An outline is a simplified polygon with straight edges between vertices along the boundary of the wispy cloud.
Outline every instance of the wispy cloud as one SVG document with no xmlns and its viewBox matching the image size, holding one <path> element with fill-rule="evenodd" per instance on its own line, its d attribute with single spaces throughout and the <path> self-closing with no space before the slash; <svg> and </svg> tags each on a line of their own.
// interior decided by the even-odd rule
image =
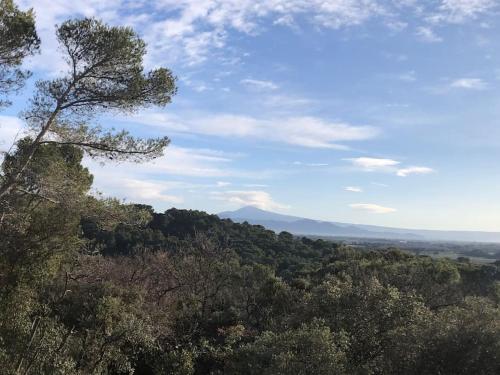
<svg viewBox="0 0 500 375">
<path fill-rule="evenodd" d="M 182 191 L 193 186 L 178 182 L 172 182 L 169 178 L 183 177 L 200 178 L 206 178 L 229 177 L 233 176 L 244 177 L 246 172 L 231 168 L 232 155 L 213 150 L 184 148 L 175 146 L 168 146 L 163 157 L 150 162 L 139 164 L 129 162 L 104 164 L 88 158 L 84 158 L 84 164 L 94 176 L 94 188 L 106 195 L 137 202 L 143 201 L 154 205 L 156 201 L 160 204 L 170 203 L 175 204 L 183 202 Z M 205 186 L 213 188 L 220 185 L 214 184 Z M 171 192 L 177 189 L 176 193 Z"/>
<path fill-rule="evenodd" d="M 279 86 L 273 82 L 272 81 L 264 80 L 259 80 L 247 78 L 240 81 L 240 83 L 248 88 L 258 90 L 275 90 L 279 88 Z"/>
<path fill-rule="evenodd" d="M 373 213 L 382 214 L 392 213 L 398 211 L 394 208 L 386 207 L 380 205 L 368 203 L 356 203 L 348 205 L 352 208 L 357 210 L 361 210 Z"/>
<path fill-rule="evenodd" d="M 406 177 L 412 174 L 427 174 L 435 172 L 431 167 L 419 166 L 399 167 L 401 163 L 397 160 L 381 158 L 360 157 L 358 158 L 345 158 L 344 161 L 348 161 L 354 166 L 362 170 L 370 172 L 383 172 L 395 174 L 401 177 Z M 388 186 L 383 184 L 371 183 L 380 186 Z"/>
<path fill-rule="evenodd" d="M 410 167 L 404 168 L 398 170 L 396 174 L 401 177 L 406 177 L 412 174 L 427 174 L 435 172 L 432 168 L 427 167 L 423 167 L 414 166 Z"/>
<path fill-rule="evenodd" d="M 195 117 L 188 117 L 180 118 L 162 113 L 155 113 L 148 112 L 123 120 L 131 121 L 175 132 L 210 135 L 214 136 L 264 140 L 312 148 L 339 149 L 346 149 L 345 142 L 360 141 L 374 138 L 380 132 L 377 128 L 370 126 L 358 126 L 340 122 L 331 122 L 315 117 L 296 117 L 261 119 L 249 116 L 226 114 L 201 114 Z"/>
<path fill-rule="evenodd" d="M 191 65 L 203 63 L 218 50 L 226 46 L 229 32 L 234 31 L 249 35 L 255 35 L 261 33 L 265 19 L 280 25 L 295 26 L 295 17 L 303 17 L 318 27 L 337 29 L 343 27 L 358 25 L 371 18 L 382 14 L 383 10 L 376 0 L 337 0 L 329 1 L 313 0 L 305 2 L 301 0 L 279 0 L 273 1 L 261 0 L 236 2 L 223 0 L 204 1 L 194 0 L 164 0 L 152 3 L 148 2 L 139 2 L 134 5 L 134 15 L 130 14 L 130 2 L 126 0 L 99 1 L 95 0 L 77 0 L 70 2 L 62 0 L 21 0 L 22 6 L 34 8 L 42 31 L 43 41 L 50 40 L 50 48 L 52 53 L 56 52 L 55 38 L 51 35 L 54 25 L 71 16 L 99 16 L 108 22 L 126 24 L 140 28 L 151 49 L 149 58 L 153 64 L 168 59 L 170 64 L 173 59 Z M 50 54 L 44 53 L 43 60 L 50 70 Z"/>
<path fill-rule="evenodd" d="M 487 88 L 487 83 L 481 79 L 479 78 L 461 78 L 455 80 L 450 83 L 450 87 L 453 88 L 463 89 L 476 90 L 483 90 Z"/>
<path fill-rule="evenodd" d="M 430 16 L 429 19 L 433 22 L 440 22 L 442 21 L 452 23 L 462 23 L 471 19 L 475 19 L 484 14 L 488 14 L 490 11 L 499 6 L 499 2 L 496 0 L 442 0 L 436 14 Z"/>
<path fill-rule="evenodd" d="M 233 159 L 241 156 L 215 150 L 186 148 L 175 146 L 168 146 L 164 156 L 151 162 L 139 164 L 126 162 L 117 164 L 113 163 L 103 164 L 88 158 L 84 158 L 84 164 L 94 176 L 94 188 L 106 196 L 112 196 L 132 202 L 145 202 L 162 208 L 166 207 L 165 204 L 179 204 L 185 201 L 184 194 L 203 189 L 226 189 L 233 184 L 232 178 L 256 180 L 267 177 L 268 171 L 253 172 L 232 167 Z M 178 178 L 184 179 L 187 181 L 174 181 Z M 214 182 L 206 182 L 207 178 Z M 217 180 L 221 177 L 225 180 Z"/>
<path fill-rule="evenodd" d="M 422 41 L 430 43 L 438 43 L 443 41 L 443 39 L 435 33 L 435 32 L 432 28 L 425 26 L 421 26 L 416 29 L 416 34 L 418 38 Z"/>
<path fill-rule="evenodd" d="M 371 182 L 371 185 L 381 187 L 389 187 L 389 185 L 387 184 L 376 182 Z"/>
<path fill-rule="evenodd" d="M 288 95 L 290 94 L 284 95 L 280 93 L 273 93 L 272 95 L 268 95 L 262 99 L 262 105 L 271 109 L 276 109 L 281 111 L 286 110 L 291 110 L 295 111 L 305 109 L 309 109 L 314 106 L 318 104 L 317 102 L 308 98 L 298 96 Z"/>
<path fill-rule="evenodd" d="M 211 193 L 212 199 L 219 200 L 232 204 L 240 206 L 246 206 L 248 205 L 267 210 L 277 210 L 288 209 L 289 206 L 274 201 L 270 194 L 264 191 L 258 190 L 234 190 L 232 191 L 216 191 Z"/>
<path fill-rule="evenodd" d="M 350 162 L 353 166 L 358 167 L 367 171 L 389 170 L 393 167 L 397 166 L 401 162 L 391 159 L 382 158 L 362 157 L 357 158 L 346 158 L 342 160 Z"/>
<path fill-rule="evenodd" d="M 412 70 L 405 73 L 400 74 L 398 77 L 399 80 L 405 82 L 413 82 L 417 81 L 416 72 Z"/>
<path fill-rule="evenodd" d="M 330 164 L 326 163 L 309 163 L 297 161 L 294 161 L 292 164 L 296 166 L 314 167 L 320 167 L 327 166 Z"/>
<path fill-rule="evenodd" d="M 265 188 L 270 186 L 266 184 L 249 183 L 251 184 L 243 184 L 244 187 L 255 188 Z"/>
<path fill-rule="evenodd" d="M 148 181 L 126 178 L 121 178 L 112 186 L 113 194 L 122 198 L 130 202 L 147 202 L 154 203 L 162 202 L 176 204 L 183 203 L 184 199 L 178 195 L 173 195 L 168 193 L 169 185 L 166 181 Z"/>
<path fill-rule="evenodd" d="M 53 33 L 54 25 L 69 17 L 82 16 L 97 16 L 110 23 L 131 25 L 139 30 L 150 46 L 148 57 L 149 65 L 180 63 L 191 66 L 209 61 L 223 48 L 228 46 L 231 32 L 254 36 L 266 31 L 270 26 L 298 28 L 303 22 L 308 22 L 318 29 L 338 29 L 362 25 L 375 19 L 386 27 L 397 32 L 403 32 L 407 25 L 406 11 L 413 8 L 414 14 L 422 24 L 416 31 L 418 37 L 427 42 L 437 42 L 442 40 L 429 25 L 437 28 L 443 23 L 461 23 L 487 15 L 498 6 L 497 0 L 444 0 L 432 2 L 376 0 L 268 0 L 238 1 L 216 0 L 203 1 L 197 0 L 165 0 L 154 2 L 135 2 L 132 13 L 129 0 L 75 0 L 70 2 L 63 0 L 20 0 L 21 7 L 33 7 L 36 13 L 38 28 L 44 42 L 44 52 L 33 60 L 51 71 L 58 70 L 63 66 L 62 60 L 57 58 L 57 43 Z M 227 47 L 225 56 L 217 61 L 238 62 L 242 56 L 230 57 Z"/>
<path fill-rule="evenodd" d="M 359 193 L 363 192 L 363 189 L 361 187 L 355 186 L 348 186 L 344 188 L 344 190 L 350 192 Z"/>
</svg>

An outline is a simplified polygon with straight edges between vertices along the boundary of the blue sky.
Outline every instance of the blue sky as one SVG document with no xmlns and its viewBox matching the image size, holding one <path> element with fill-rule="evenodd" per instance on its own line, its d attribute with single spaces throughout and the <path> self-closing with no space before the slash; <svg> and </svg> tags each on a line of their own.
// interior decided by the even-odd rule
<svg viewBox="0 0 500 375">
<path fill-rule="evenodd" d="M 442 229 L 500 230 L 500 123 L 500 51 L 499 28 L 500 2 L 496 0 L 322 0 L 232 0 L 86 1 L 41 0 L 18 2 L 23 7 L 34 7 L 44 52 L 26 63 L 37 77 L 55 76 L 64 70 L 53 35 L 54 25 L 70 17 L 96 16 L 114 25 L 132 25 L 148 44 L 147 67 L 169 66 L 179 78 L 179 93 L 168 108 L 142 111 L 130 118 L 103 117 L 98 120 L 104 126 L 124 127 L 139 136 L 169 135 L 173 141 L 162 159 L 144 165 L 126 164 L 101 166 L 98 161 L 86 160 L 95 176 L 96 189 L 105 194 L 154 205 L 159 211 L 173 206 L 217 212 L 249 204 L 278 212 L 327 220 L 417 228 Z M 29 93 L 29 86 L 12 107 L 0 113 L 0 135 L 4 149 L 22 124 L 15 117 Z"/>
</svg>

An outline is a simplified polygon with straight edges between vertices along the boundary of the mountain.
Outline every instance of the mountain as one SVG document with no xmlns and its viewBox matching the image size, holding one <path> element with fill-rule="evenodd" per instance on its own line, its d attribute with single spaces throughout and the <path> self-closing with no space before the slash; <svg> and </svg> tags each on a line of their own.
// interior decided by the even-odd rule
<svg viewBox="0 0 500 375">
<path fill-rule="evenodd" d="M 228 211 L 219 213 L 218 216 L 222 218 L 229 218 L 234 220 L 232 221 L 239 221 L 235 219 L 261 220 L 283 222 L 293 222 L 298 220 L 302 220 L 304 218 L 293 216 L 285 215 L 268 211 L 263 210 L 253 206 L 246 206 L 234 211 Z"/>
<path fill-rule="evenodd" d="M 227 218 L 237 222 L 242 222 L 246 221 L 252 224 L 258 224 L 277 232 L 286 231 L 294 234 L 307 235 L 372 238 L 410 240 L 449 241 L 488 242 L 500 242 L 500 232 L 462 231 L 446 231 L 413 229 L 386 227 L 371 225 L 352 224 L 346 223 L 321 221 L 294 216 L 286 215 L 263 210 L 252 206 L 246 206 L 234 211 L 230 211 L 222 212 L 217 215 L 221 218 Z"/>
</svg>

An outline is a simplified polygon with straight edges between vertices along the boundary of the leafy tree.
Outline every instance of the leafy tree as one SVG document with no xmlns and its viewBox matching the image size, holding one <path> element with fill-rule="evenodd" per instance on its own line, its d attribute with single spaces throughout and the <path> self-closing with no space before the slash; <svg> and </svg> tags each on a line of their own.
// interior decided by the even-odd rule
<svg viewBox="0 0 500 375">
<path fill-rule="evenodd" d="M 51 80 L 41 80 L 36 83 L 36 92 L 24 116 L 31 130 L 36 134 L 17 165 L 2 176 L 0 183 L 0 199 L 10 192 L 18 183 L 35 154 L 38 147 L 44 144 L 73 145 L 83 150 L 91 156 L 101 156 L 111 159 L 130 159 L 138 161 L 159 156 L 170 140 L 166 137 L 145 140 L 133 137 L 125 131 L 116 132 L 106 130 L 90 122 L 97 115 L 108 111 L 129 113 L 138 109 L 152 105 L 165 106 L 176 92 L 175 78 L 167 68 L 160 68 L 144 73 L 143 60 L 146 45 L 132 29 L 124 27 L 110 27 L 95 19 L 67 20 L 57 28 L 57 37 L 68 65 L 68 72 L 62 77 Z"/>
<path fill-rule="evenodd" d="M 346 360 L 344 351 L 348 344 L 347 338 L 342 334 L 335 334 L 320 320 L 316 320 L 308 324 L 303 324 L 300 328 L 279 333 L 266 331 L 253 342 L 244 345 L 236 351 L 233 358 L 228 362 L 225 373 L 229 374 L 262 375 L 306 375 L 310 374 L 325 375 L 345 374 L 350 373 L 346 368 Z"/>
<path fill-rule="evenodd" d="M 1 367 L 6 374 L 17 373 L 44 373 L 36 366 L 40 358 L 52 359 L 64 369 L 71 365 L 58 349 L 70 329 L 65 327 L 50 317 L 50 308 L 41 297 L 42 293 L 60 272 L 62 265 L 71 261 L 79 249 L 82 240 L 79 235 L 79 217 L 85 204 L 86 198 L 85 194 L 90 187 L 92 179 L 87 169 L 82 167 L 80 163 L 83 153 L 71 146 L 44 145 L 37 149 L 32 162 L 28 166 L 15 194 L 10 194 L 2 201 L 9 210 L 3 210 L 0 225 L 0 326 Z M 30 145 L 30 139 L 19 142 L 16 153 L 7 157 L 3 164 L 4 170 L 8 170 L 23 154 Z"/>
<path fill-rule="evenodd" d="M 4 201 L 6 206 L 13 209 L 3 212 L 0 223 L 0 251 L 2 264 L 10 264 L 4 266 L 1 274 L 6 283 L 14 285 L 16 279 L 25 281 L 40 274 L 37 269 L 42 273 L 48 273 L 51 260 L 67 252 L 63 249 L 76 247 L 82 241 L 79 237 L 79 218 L 87 199 L 86 194 L 92 184 L 92 177 L 87 169 L 81 166 L 82 151 L 69 146 L 44 145 L 36 150 L 35 157 L 27 169 L 16 193 L 8 196 Z M 11 165 L 16 164 L 18 159 L 23 157 L 31 142 L 28 138 L 19 142 L 17 152 L 7 157 L 3 164 L 3 168 L 8 171 Z"/>
<path fill-rule="evenodd" d="M 91 286 L 73 285 L 75 294 L 68 289 L 75 263 L 88 246 L 88 241 L 81 237 L 80 222 L 90 220 L 100 228 L 112 228 L 117 223 L 141 222 L 150 214 L 139 207 L 122 206 L 115 200 L 104 200 L 87 196 L 93 178 L 81 164 L 84 153 L 111 159 L 126 158 L 138 161 L 159 156 L 168 142 L 168 137 L 146 140 L 134 138 L 125 132 L 104 131 L 99 126 L 91 124 L 96 115 L 109 111 L 126 113 L 152 105 L 167 105 L 176 91 L 175 79 L 167 69 L 161 68 L 145 73 L 142 64 L 146 44 L 129 28 L 110 27 L 94 19 L 66 21 L 56 31 L 69 68 L 67 74 L 61 78 L 36 82 L 37 91 L 24 115 L 34 135 L 18 142 L 13 152 L 5 156 L 0 173 L 0 356 L 2 371 L 8 374 L 51 374 L 131 372 L 136 347 L 146 348 L 152 341 L 148 333 L 147 309 L 132 306 L 130 294 L 126 289 L 110 290 L 100 283 Z M 32 17 L 30 12 L 22 14 L 8 1 L 2 3 L 2 33 L 14 39 L 2 44 L 5 61 L 3 72 L 20 64 L 23 57 L 38 47 L 38 39 L 21 41 Z M 79 305 L 78 314 L 67 306 Z M 7 34 L 14 29 L 18 34 Z"/>
<path fill-rule="evenodd" d="M 497 306 L 487 299 L 475 297 L 468 297 L 461 305 L 447 307 L 437 313 L 427 326 L 423 327 L 420 332 L 421 338 L 421 349 L 418 355 L 417 362 L 411 373 L 416 374 L 472 374 L 496 374 L 500 372 L 500 311 Z"/>
<path fill-rule="evenodd" d="M 401 331 L 411 332 L 414 326 L 419 320 L 424 318 L 428 312 L 418 297 L 402 293 L 396 288 L 383 286 L 377 279 L 372 277 L 365 280 L 353 280 L 350 275 L 327 279 L 320 285 L 313 290 L 309 313 L 304 316 L 308 319 L 312 317 L 324 319 L 333 332 L 345 332 L 349 340 L 349 347 L 346 353 L 349 368 L 352 373 L 390 373 L 383 370 L 391 368 L 393 360 L 400 360 L 387 355 L 403 341 L 399 336 Z M 410 358 L 413 353 L 408 353 Z"/>
<path fill-rule="evenodd" d="M 30 73 L 21 69 L 20 66 L 25 58 L 38 50 L 40 42 L 35 29 L 34 16 L 31 10 L 21 12 L 11 0 L 0 0 L 0 107 L 10 103 L 6 99 L 5 95 L 13 91 L 17 91 L 23 86 L 24 82 L 30 75 Z"/>
</svg>

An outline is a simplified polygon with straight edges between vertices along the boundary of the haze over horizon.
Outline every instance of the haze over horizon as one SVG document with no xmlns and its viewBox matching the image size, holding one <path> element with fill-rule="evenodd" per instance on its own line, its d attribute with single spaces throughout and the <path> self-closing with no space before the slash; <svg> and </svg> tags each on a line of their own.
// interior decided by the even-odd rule
<svg viewBox="0 0 500 375">
<path fill-rule="evenodd" d="M 179 78 L 179 93 L 165 110 L 144 111 L 129 117 L 106 117 L 99 122 L 106 127 L 125 127 L 140 137 L 167 135 L 173 140 L 162 159 L 145 164 L 110 164 L 102 167 L 97 161 L 85 161 L 95 176 L 95 188 L 109 196 L 152 205 L 159 211 L 172 206 L 204 210 L 214 213 L 251 205 L 267 210 L 320 220 L 407 228 L 500 231 L 500 210 L 498 161 L 500 157 L 500 46 L 498 42 L 500 2 L 496 0 L 391 1 L 387 0 L 272 1 L 164 0 L 155 3 L 121 0 L 103 1 L 19 1 L 20 8 L 34 7 L 43 52 L 26 62 L 37 78 L 51 77 L 62 68 L 54 36 L 54 25 L 70 17 L 96 16 L 113 25 L 131 25 L 148 43 L 148 66 L 167 65 Z M 8 148 L 21 126 L 16 114 L 24 108 L 22 101 L 31 97 L 28 86 L 0 116 L 0 150 Z"/>
<path fill-rule="evenodd" d="M 245 206 L 233 211 L 227 211 L 216 213 L 219 218 L 231 220 L 238 223 L 247 222 L 254 225 L 259 225 L 277 233 L 286 232 L 301 236 L 320 236 L 328 238 L 360 238 L 396 241 L 414 241 L 482 243 L 500 243 L 500 232 L 486 231 L 430 230 L 426 228 L 411 228 L 369 225 L 365 225 L 355 222 L 323 221 L 308 217 L 291 216 L 264 210 L 254 206 Z"/>
<path fill-rule="evenodd" d="M 212 213 L 223 218 L 231 218 L 243 219 L 260 217 L 266 220 L 281 220 L 286 219 L 286 221 L 305 220 L 315 221 L 319 223 L 337 223 L 351 225 L 366 226 L 364 224 L 355 222 L 341 222 L 333 220 L 323 220 L 312 217 L 305 217 L 293 215 L 289 215 L 286 213 L 282 213 L 270 210 L 265 210 L 253 205 L 248 205 L 246 206 L 242 206 L 233 210 L 224 211 Z M 426 227 L 420 228 L 412 227 L 414 228 L 396 226 L 392 227 L 373 225 L 374 226 L 382 228 L 404 229 L 423 231 L 430 230 Z M 490 231 L 469 231 L 472 232 L 496 233 L 500 233 L 500 232 Z M 468 231 L 458 231 L 461 232 L 470 232 Z M 432 231 L 441 231 L 439 230 L 431 230 Z M 455 230 L 450 230 L 448 231 L 452 232 Z M 369 223 L 367 226 L 371 226 Z M 442 231 L 446 233 L 446 230 Z"/>
</svg>

